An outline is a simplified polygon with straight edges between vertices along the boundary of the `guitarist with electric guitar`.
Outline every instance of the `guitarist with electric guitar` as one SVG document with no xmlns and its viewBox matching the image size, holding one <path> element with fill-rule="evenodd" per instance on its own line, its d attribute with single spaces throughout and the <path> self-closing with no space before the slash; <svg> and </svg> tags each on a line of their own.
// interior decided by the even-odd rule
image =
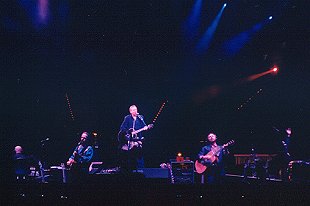
<svg viewBox="0 0 310 206">
<path fill-rule="evenodd" d="M 144 138 L 142 135 L 142 132 L 152 128 L 153 124 L 147 125 L 144 120 L 144 117 L 138 113 L 137 105 L 130 105 L 129 110 L 130 114 L 124 117 L 124 119 L 120 127 L 120 130 L 118 134 L 119 149 L 120 153 L 120 159 L 121 169 L 126 172 L 130 172 L 135 169 L 144 167 L 144 161 L 142 151 L 142 146 Z"/>
<path fill-rule="evenodd" d="M 93 148 L 91 145 L 91 138 L 88 132 L 83 132 L 81 135 L 80 141 L 76 147 L 75 148 L 72 154 L 67 162 L 67 166 L 69 167 L 71 171 L 72 181 L 74 182 L 81 181 L 87 176 L 88 172 L 88 168 L 93 156 Z"/>
<path fill-rule="evenodd" d="M 218 145 L 216 141 L 217 140 L 217 136 L 213 133 L 209 133 L 207 137 L 208 138 L 209 144 L 208 144 L 202 148 L 198 155 L 198 159 L 195 163 L 195 167 L 198 174 L 203 174 L 202 178 L 203 178 L 206 174 L 207 182 L 212 184 L 217 183 L 221 183 L 225 174 L 223 160 L 223 155 L 225 155 L 229 153 L 226 147 L 234 143 L 234 141 L 232 140 L 222 146 Z M 201 182 L 204 183 L 204 178 Z"/>
</svg>

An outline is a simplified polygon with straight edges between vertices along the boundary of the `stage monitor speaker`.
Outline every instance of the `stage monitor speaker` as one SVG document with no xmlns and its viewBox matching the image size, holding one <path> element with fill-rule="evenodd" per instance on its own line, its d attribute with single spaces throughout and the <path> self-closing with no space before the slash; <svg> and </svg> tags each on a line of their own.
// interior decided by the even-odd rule
<svg viewBox="0 0 310 206">
<path fill-rule="evenodd" d="M 162 179 L 170 177 L 169 176 L 169 170 L 166 168 L 142 168 L 137 170 L 138 173 L 142 173 L 143 174 L 145 178 L 162 178 Z"/>
<path fill-rule="evenodd" d="M 192 161 L 185 161 L 179 162 L 175 161 L 171 161 L 171 166 L 173 178 L 173 182 L 176 184 L 193 184 L 194 182 L 194 162 Z"/>
</svg>

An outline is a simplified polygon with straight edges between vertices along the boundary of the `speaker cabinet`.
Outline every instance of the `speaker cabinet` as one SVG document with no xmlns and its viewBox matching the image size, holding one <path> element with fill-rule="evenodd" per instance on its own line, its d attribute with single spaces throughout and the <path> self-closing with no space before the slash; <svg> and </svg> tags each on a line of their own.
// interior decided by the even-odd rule
<svg viewBox="0 0 310 206">
<path fill-rule="evenodd" d="M 175 161 L 171 161 L 171 166 L 173 182 L 176 184 L 193 184 L 194 182 L 194 162 L 192 161 L 180 161 L 182 162 Z"/>
</svg>

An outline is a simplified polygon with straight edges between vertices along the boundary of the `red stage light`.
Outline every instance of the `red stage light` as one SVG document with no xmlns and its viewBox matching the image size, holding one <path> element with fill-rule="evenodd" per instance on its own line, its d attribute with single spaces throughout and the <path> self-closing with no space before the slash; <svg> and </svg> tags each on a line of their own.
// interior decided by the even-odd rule
<svg viewBox="0 0 310 206">
<path fill-rule="evenodd" d="M 277 72 L 278 70 L 277 66 L 276 68 L 275 66 L 272 70 L 273 72 Z"/>
</svg>

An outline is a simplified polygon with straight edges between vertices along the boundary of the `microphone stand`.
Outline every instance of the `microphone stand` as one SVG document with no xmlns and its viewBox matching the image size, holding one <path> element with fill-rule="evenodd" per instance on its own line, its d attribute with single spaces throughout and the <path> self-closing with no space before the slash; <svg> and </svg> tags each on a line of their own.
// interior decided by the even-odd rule
<svg viewBox="0 0 310 206">
<path fill-rule="evenodd" d="M 41 181 L 42 183 L 46 183 L 45 177 L 45 173 L 44 169 L 46 165 L 47 158 L 47 154 L 45 144 L 45 142 L 47 141 L 43 140 L 41 142 L 40 140 L 41 146 L 41 157 L 38 163 L 39 165 L 41 176 Z"/>
</svg>

